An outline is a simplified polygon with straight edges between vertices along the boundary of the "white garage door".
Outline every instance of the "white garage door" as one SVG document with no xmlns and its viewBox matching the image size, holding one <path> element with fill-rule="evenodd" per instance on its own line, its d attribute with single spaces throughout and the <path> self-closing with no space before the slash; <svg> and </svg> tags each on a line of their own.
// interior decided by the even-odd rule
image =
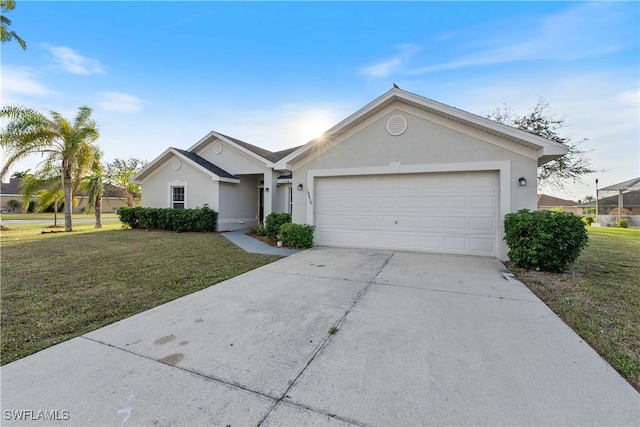
<svg viewBox="0 0 640 427">
<path fill-rule="evenodd" d="M 315 196 L 315 219 L 317 244 L 330 246 L 379 248 L 431 252 L 493 256 L 497 256 L 498 196 L 498 174 L 494 172 L 470 172 L 466 173 L 439 173 L 333 177 L 317 178 Z"/>
</svg>

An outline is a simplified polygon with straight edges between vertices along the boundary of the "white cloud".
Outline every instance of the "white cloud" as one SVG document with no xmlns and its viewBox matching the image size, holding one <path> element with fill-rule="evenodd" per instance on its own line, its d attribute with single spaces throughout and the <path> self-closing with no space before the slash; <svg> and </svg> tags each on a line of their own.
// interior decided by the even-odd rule
<svg viewBox="0 0 640 427">
<path fill-rule="evenodd" d="M 59 68 L 69 73 L 82 75 L 101 74 L 106 74 L 105 68 L 98 60 L 82 56 L 71 48 L 63 46 L 53 46 L 45 45 L 45 48 L 53 55 L 58 67 Z"/>
<path fill-rule="evenodd" d="M 46 96 L 56 94 L 56 92 L 46 87 L 38 81 L 36 75 L 33 71 L 26 68 L 17 68 L 6 65 L 2 67 L 2 86 L 3 98 L 5 98 L 5 93 L 11 93 L 34 96 Z"/>
<path fill-rule="evenodd" d="M 102 110 L 113 111 L 124 113 L 133 113 L 141 111 L 145 102 L 145 101 L 133 95 L 117 92 L 100 92 L 98 93 L 101 99 L 96 103 Z"/>
<path fill-rule="evenodd" d="M 381 78 L 386 77 L 395 72 L 399 71 L 408 60 L 417 52 L 422 48 L 415 44 L 407 43 L 395 47 L 399 52 L 391 58 L 365 67 L 361 69 L 361 73 L 371 78 Z"/>
<path fill-rule="evenodd" d="M 468 50 L 478 49 L 451 61 L 420 67 L 409 71 L 408 74 L 419 74 L 478 66 L 536 60 L 573 60 L 597 56 L 637 45 L 637 36 L 634 32 L 628 11 L 622 10 L 615 4 L 588 3 L 570 7 L 556 14 L 548 16 L 538 22 L 530 22 L 530 18 L 506 26 L 493 23 L 489 28 L 471 28 L 465 36 L 473 42 L 466 46 Z M 477 35 L 486 34 L 485 38 Z"/>
</svg>

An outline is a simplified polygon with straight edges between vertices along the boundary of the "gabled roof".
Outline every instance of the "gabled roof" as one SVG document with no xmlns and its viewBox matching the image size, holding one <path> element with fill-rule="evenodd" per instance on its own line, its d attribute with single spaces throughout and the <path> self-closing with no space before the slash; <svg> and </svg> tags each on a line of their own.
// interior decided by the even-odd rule
<svg viewBox="0 0 640 427">
<path fill-rule="evenodd" d="M 270 154 L 268 158 L 271 162 L 275 163 L 279 161 L 285 157 L 298 149 L 303 146 L 298 146 L 283 150 Z"/>
<path fill-rule="evenodd" d="M 616 184 L 606 187 L 600 189 L 600 191 L 619 191 L 636 190 L 640 190 L 640 177 Z"/>
<path fill-rule="evenodd" d="M 564 199 L 559 198 L 552 196 L 544 194 L 538 194 L 537 207 L 558 207 L 577 206 L 580 204 L 575 201 Z"/>
<path fill-rule="evenodd" d="M 9 183 L 1 183 L 0 192 L 3 195 L 21 195 L 20 185 L 22 180 L 19 178 L 10 178 Z"/>
<path fill-rule="evenodd" d="M 229 136 L 215 132 L 211 132 L 221 136 L 232 142 L 263 158 L 264 159 L 268 159 L 268 156 L 274 154 L 270 151 L 262 148 Z"/>
<path fill-rule="evenodd" d="M 275 168 L 282 169 L 288 169 L 287 164 L 295 162 L 309 154 L 316 145 L 335 138 L 354 126 L 364 121 L 393 103 L 399 101 L 414 107 L 428 112 L 466 125 L 538 151 L 538 164 L 541 165 L 566 154 L 568 150 L 567 146 L 512 127 L 438 102 L 394 87 L 381 96 L 348 117 L 327 131 L 321 139 L 314 140 L 301 147 L 279 161 Z"/>
<path fill-rule="evenodd" d="M 196 152 L 210 142 L 212 136 L 237 147 L 241 151 L 245 152 L 255 159 L 263 163 L 268 167 L 272 167 L 274 163 L 280 160 L 292 152 L 301 147 L 301 145 L 276 152 L 273 152 L 230 136 L 215 131 L 211 131 L 205 137 L 201 139 L 187 150 L 190 152 Z"/>
<path fill-rule="evenodd" d="M 213 180 L 217 180 L 226 182 L 239 183 L 240 181 L 237 177 L 196 154 L 185 150 L 171 147 L 146 166 L 135 176 L 130 181 L 140 185 L 144 179 L 153 172 L 157 165 L 165 161 L 173 155 L 174 155 L 190 164 L 210 176 Z"/>
</svg>

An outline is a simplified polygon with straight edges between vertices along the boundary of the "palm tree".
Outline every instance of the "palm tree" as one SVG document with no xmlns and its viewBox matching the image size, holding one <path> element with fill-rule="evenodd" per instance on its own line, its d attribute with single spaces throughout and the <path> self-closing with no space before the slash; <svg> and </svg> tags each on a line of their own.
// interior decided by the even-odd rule
<svg viewBox="0 0 640 427">
<path fill-rule="evenodd" d="M 54 218 L 54 227 L 57 226 L 57 213 L 59 209 L 59 204 L 64 198 L 63 188 L 60 174 L 51 174 L 51 171 L 41 171 L 38 175 L 28 174 L 23 177 L 20 188 L 22 196 L 22 208 L 25 213 L 34 195 L 35 199 L 34 213 L 41 212 L 53 204 Z"/>
<path fill-rule="evenodd" d="M 9 27 L 12 22 L 6 17 L 6 13 L 14 9 L 15 9 L 15 0 L 0 0 L 0 39 L 2 43 L 15 39 L 19 43 L 23 50 L 26 50 L 27 47 L 25 42 L 22 38 L 17 35 L 15 31 L 9 31 L 7 27 Z"/>
<path fill-rule="evenodd" d="M 6 106 L 0 109 L 0 118 L 8 118 L 9 122 L 0 137 L 0 144 L 5 152 L 5 164 L 0 173 L 0 179 L 4 178 L 12 164 L 32 154 L 39 153 L 46 156 L 43 170 L 53 170 L 58 164 L 63 187 L 64 203 L 65 231 L 72 231 L 72 220 L 71 216 L 73 192 L 90 168 L 95 154 L 95 147 L 93 143 L 99 136 L 97 124 L 91 118 L 92 109 L 86 106 L 80 107 L 73 123 L 54 110 L 49 112 L 50 117 L 30 108 L 15 106 Z"/>
<path fill-rule="evenodd" d="M 104 169 L 101 163 L 102 152 L 99 149 L 95 148 L 94 158 L 91 167 L 90 173 L 82 182 L 80 187 L 86 194 L 88 199 L 86 207 L 87 211 L 90 212 L 94 209 L 95 219 L 95 228 L 102 228 L 101 219 L 102 201 L 104 190 Z"/>
</svg>

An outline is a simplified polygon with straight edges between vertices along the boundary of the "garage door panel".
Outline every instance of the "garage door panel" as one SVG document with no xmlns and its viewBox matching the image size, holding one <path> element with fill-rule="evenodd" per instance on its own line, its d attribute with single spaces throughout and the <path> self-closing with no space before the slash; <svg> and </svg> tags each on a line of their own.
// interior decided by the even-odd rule
<svg viewBox="0 0 640 427">
<path fill-rule="evenodd" d="M 469 230 L 468 219 L 465 217 L 447 217 L 444 222 L 445 226 L 445 230 L 450 231 L 461 231 L 465 232 Z"/>
<path fill-rule="evenodd" d="M 485 231 L 495 234 L 496 229 L 495 228 L 495 220 L 492 216 L 487 218 L 470 218 L 470 227 L 472 230 Z"/>
<path fill-rule="evenodd" d="M 446 236 L 443 238 L 444 248 L 445 250 L 450 251 L 463 252 L 467 250 L 467 237 L 456 237 Z"/>
<path fill-rule="evenodd" d="M 419 229 L 430 230 L 440 230 L 444 228 L 444 217 L 440 216 L 422 216 L 420 222 Z"/>
<path fill-rule="evenodd" d="M 470 238 L 469 241 L 470 246 L 469 249 L 474 252 L 493 252 L 495 249 L 495 240 L 486 238 Z"/>
<path fill-rule="evenodd" d="M 497 208 L 498 204 L 497 173 L 489 172 L 473 172 L 469 173 L 444 173 L 317 178 L 315 185 L 316 202 L 315 207 L 316 242 L 321 245 L 352 247 L 362 247 L 496 256 L 497 246 Z"/>
<path fill-rule="evenodd" d="M 463 196 L 451 197 L 453 196 L 446 196 L 448 197 L 444 197 L 444 208 L 453 210 L 456 209 L 462 209 L 466 208 L 467 197 Z M 441 204 L 440 209 L 443 208 Z"/>
</svg>

